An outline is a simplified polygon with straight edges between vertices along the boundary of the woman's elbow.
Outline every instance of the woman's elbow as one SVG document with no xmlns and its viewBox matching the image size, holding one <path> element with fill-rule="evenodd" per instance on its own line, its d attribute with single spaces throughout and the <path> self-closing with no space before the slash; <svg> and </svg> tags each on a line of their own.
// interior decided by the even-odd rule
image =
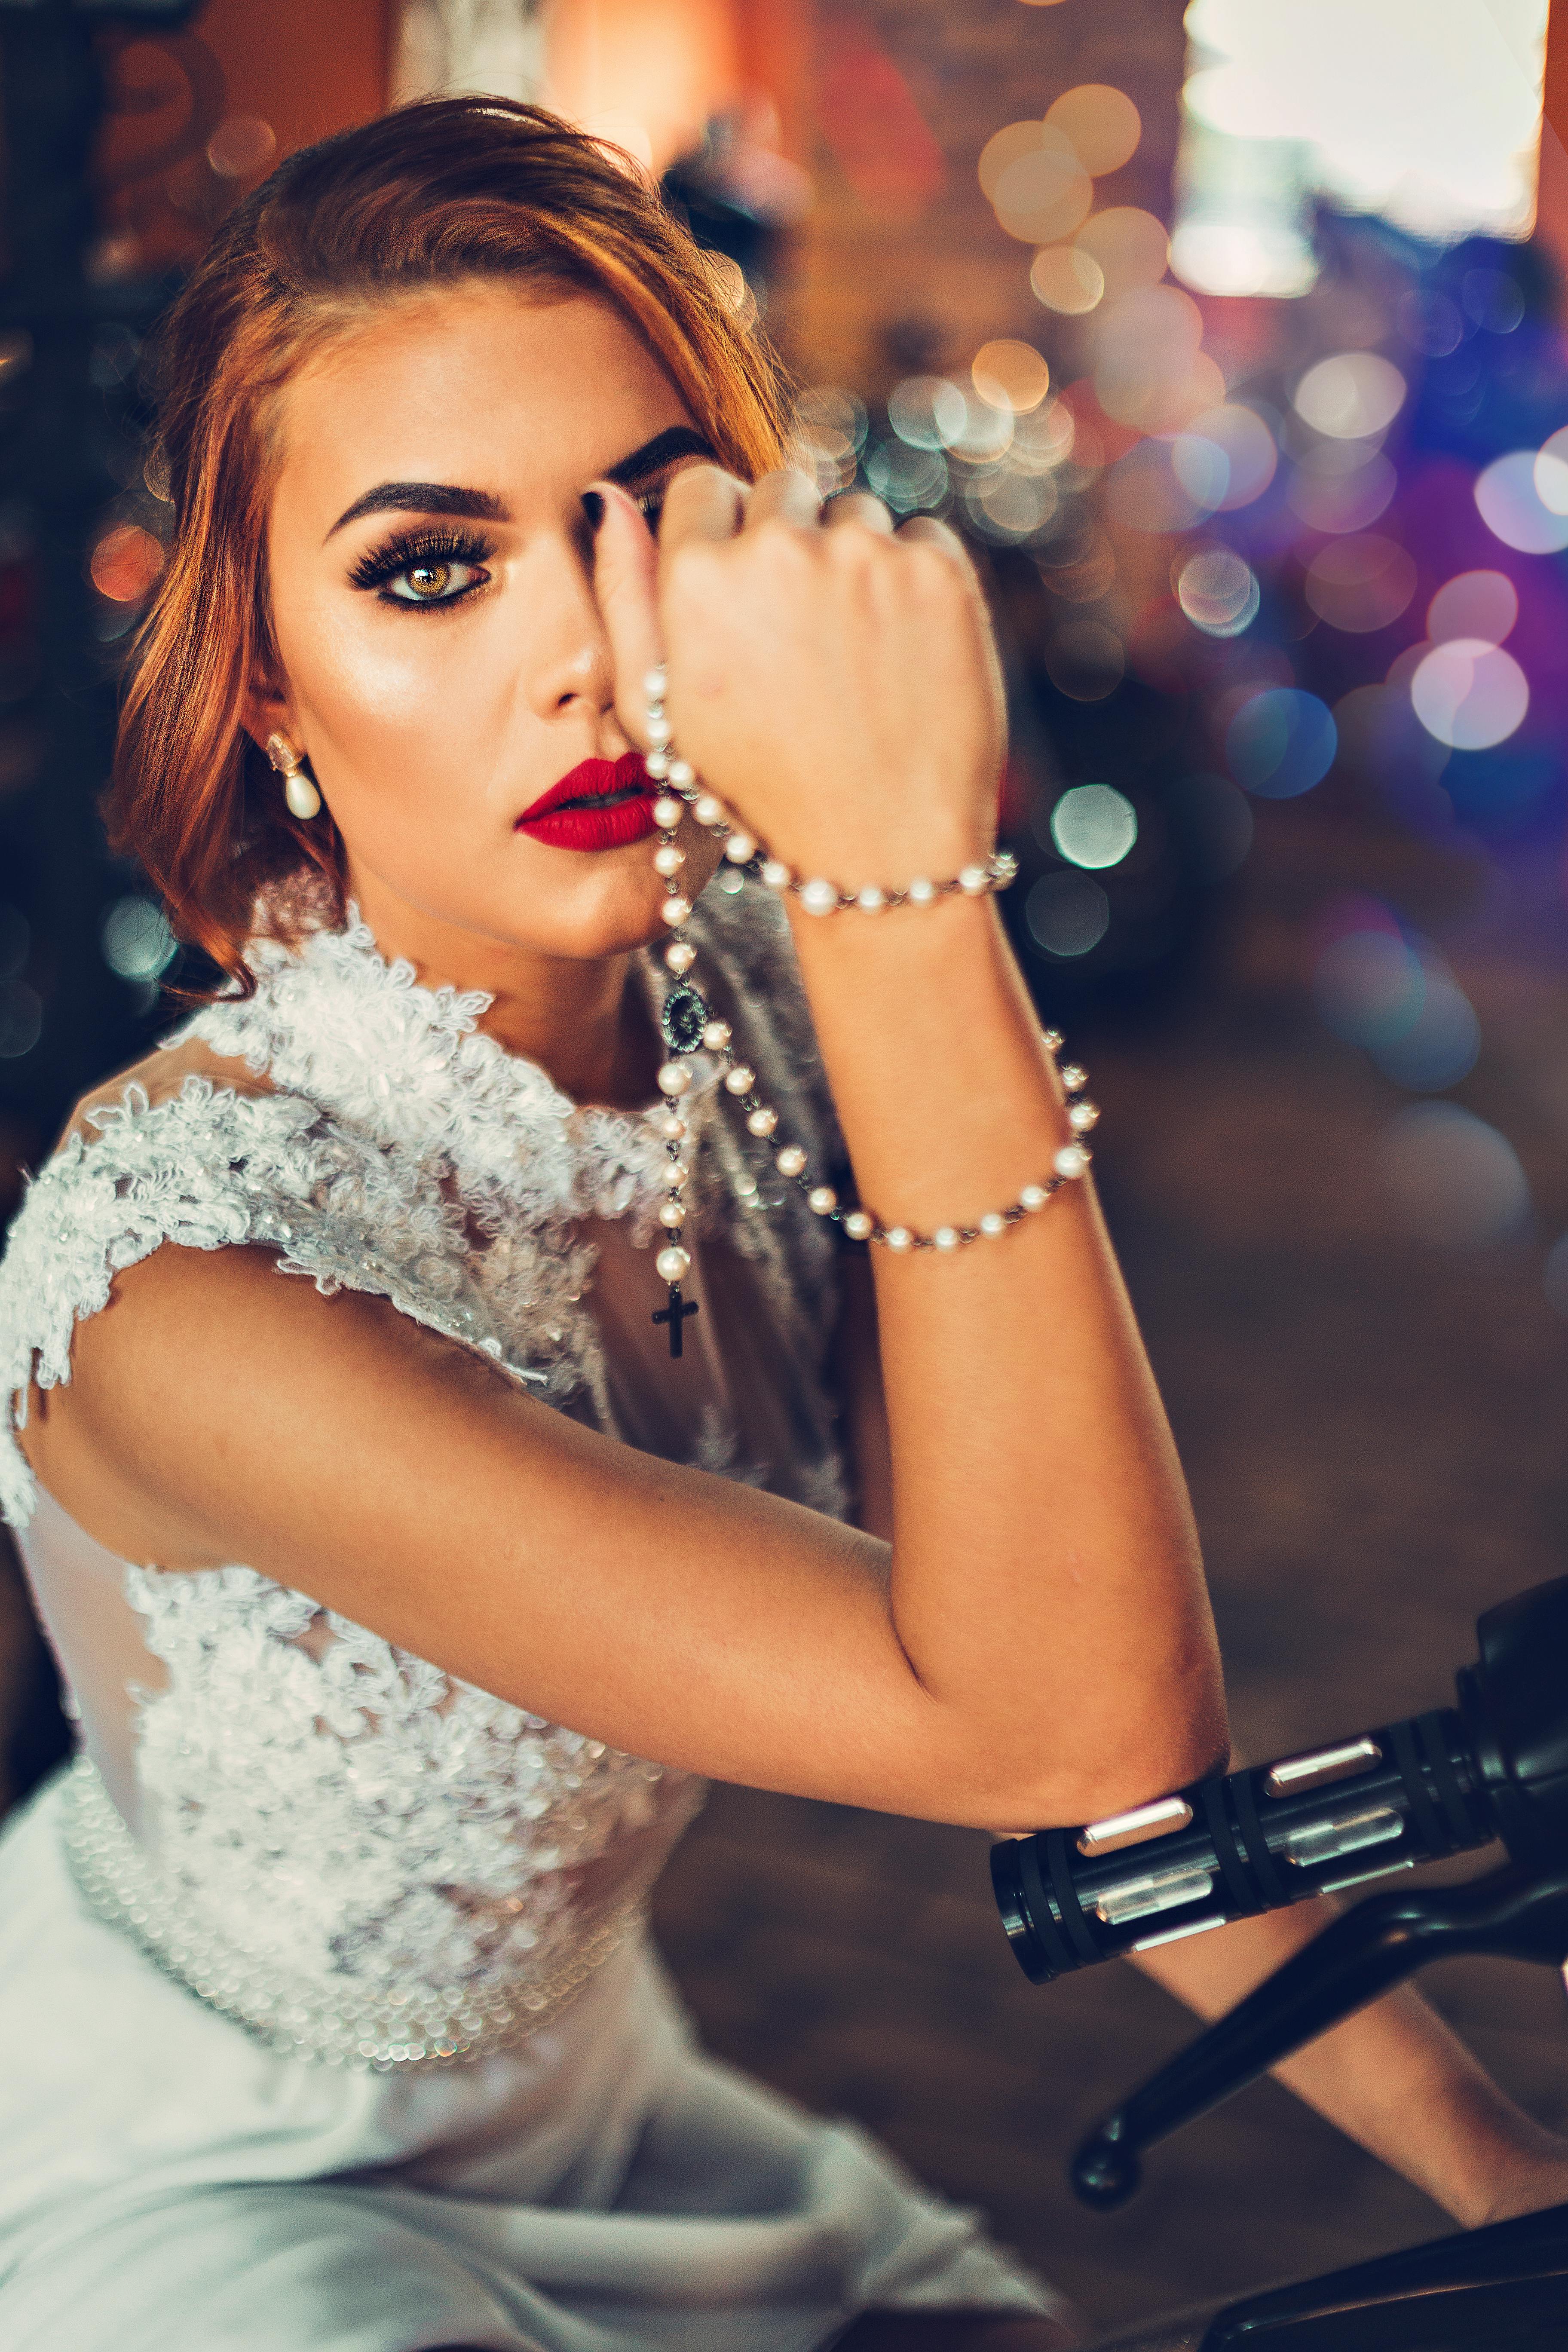
<svg viewBox="0 0 1568 2352">
<path fill-rule="evenodd" d="M 1065 1753 L 1059 1719 L 1025 1758 L 995 1759 L 998 1768 L 964 1808 L 972 1823 L 991 1828 L 1005 1822 L 1008 1834 L 1024 1834 L 1046 1827 L 1076 1827 L 1127 1811 L 1225 1770 L 1230 1759 L 1230 1739 L 1222 1694 L 1205 1689 L 1184 1705 L 1179 1695 L 1156 1716 L 1114 1726 L 1099 1736 L 1084 1727 Z"/>
</svg>

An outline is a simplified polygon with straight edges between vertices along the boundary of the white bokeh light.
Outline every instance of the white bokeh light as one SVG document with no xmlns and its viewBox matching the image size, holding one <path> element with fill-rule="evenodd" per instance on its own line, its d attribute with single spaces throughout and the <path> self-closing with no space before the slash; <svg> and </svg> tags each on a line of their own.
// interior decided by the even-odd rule
<svg viewBox="0 0 1568 2352">
<path fill-rule="evenodd" d="M 1226 141 L 1302 142 L 1306 188 L 1326 194 L 1349 209 L 1377 214 L 1420 236 L 1449 240 L 1478 231 L 1521 238 L 1533 225 L 1547 0 L 1344 0 L 1282 6 L 1275 0 L 1194 0 L 1184 18 L 1196 57 L 1184 98 L 1189 119 Z"/>
<path fill-rule="evenodd" d="M 1334 439 L 1364 440 L 1385 431 L 1405 403 L 1407 388 L 1405 377 L 1390 362 L 1371 352 L 1349 352 L 1328 356 L 1307 370 L 1297 384 L 1292 400 L 1297 412 L 1312 429 Z"/>
<path fill-rule="evenodd" d="M 1105 869 L 1119 864 L 1135 845 L 1138 834 L 1137 815 L 1131 801 L 1110 785 L 1096 783 L 1072 787 L 1057 802 L 1050 817 L 1050 835 L 1057 850 L 1067 861 L 1081 868 Z"/>
<path fill-rule="evenodd" d="M 1529 684 L 1518 663 L 1504 650 L 1479 638 L 1458 638 L 1436 646 L 1422 660 L 1410 679 L 1411 701 L 1421 724 L 1436 740 L 1460 751 L 1489 749 L 1514 733 L 1529 709 Z"/>
<path fill-rule="evenodd" d="M 1474 494 L 1478 509 L 1493 535 L 1519 551 L 1534 554 L 1555 552 L 1568 546 L 1568 513 L 1548 506 L 1542 498 L 1537 476 L 1544 475 L 1550 489 L 1555 479 L 1548 469 L 1558 462 L 1543 454 L 1522 448 L 1494 460 L 1478 478 Z"/>
</svg>

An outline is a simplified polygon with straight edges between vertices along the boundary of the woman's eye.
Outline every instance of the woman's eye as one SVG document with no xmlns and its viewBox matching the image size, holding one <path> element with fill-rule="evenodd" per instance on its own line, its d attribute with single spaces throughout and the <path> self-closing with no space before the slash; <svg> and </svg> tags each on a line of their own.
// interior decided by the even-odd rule
<svg viewBox="0 0 1568 2352">
<path fill-rule="evenodd" d="M 423 605 L 451 602 L 487 577 L 478 565 L 455 560 L 425 560 L 407 564 L 386 583 L 385 593 L 395 601 Z"/>
</svg>

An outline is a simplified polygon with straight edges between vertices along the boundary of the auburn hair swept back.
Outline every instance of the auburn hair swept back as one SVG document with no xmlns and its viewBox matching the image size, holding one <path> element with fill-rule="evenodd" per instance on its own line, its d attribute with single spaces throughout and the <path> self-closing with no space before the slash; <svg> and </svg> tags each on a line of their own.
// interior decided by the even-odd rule
<svg viewBox="0 0 1568 2352">
<path fill-rule="evenodd" d="M 161 327 L 152 373 L 158 418 L 149 478 L 163 476 L 174 519 L 165 563 L 134 643 L 105 812 L 114 848 L 135 857 L 164 902 L 173 929 L 248 993 L 245 950 L 265 893 L 270 929 L 289 934 L 289 883 L 317 875 L 342 908 L 342 847 L 327 814 L 307 824 L 290 816 L 265 760 L 240 723 L 248 683 L 275 667 L 266 560 L 278 395 L 304 361 L 375 307 L 411 292 L 481 278 L 587 290 L 613 302 L 660 361 L 723 464 L 748 479 L 779 463 L 783 442 L 780 382 L 773 361 L 742 325 L 699 248 L 634 164 L 543 110 L 496 97 L 422 100 L 294 154 L 225 221 Z"/>
</svg>

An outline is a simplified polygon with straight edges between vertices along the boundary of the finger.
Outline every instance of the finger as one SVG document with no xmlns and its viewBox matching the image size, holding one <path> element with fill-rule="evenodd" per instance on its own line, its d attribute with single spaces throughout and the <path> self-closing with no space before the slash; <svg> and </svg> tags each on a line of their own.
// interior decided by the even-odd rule
<svg viewBox="0 0 1568 2352">
<path fill-rule="evenodd" d="M 930 547 L 952 565 L 982 608 L 985 601 L 978 572 L 968 551 L 958 534 L 933 516 L 916 515 L 898 526 L 895 535 L 900 542 Z"/>
<path fill-rule="evenodd" d="M 733 538 L 741 528 L 748 495 L 747 486 L 716 465 L 696 464 L 686 467 L 668 484 L 658 538 L 662 570 L 681 546 L 695 541 L 723 541 Z"/>
<path fill-rule="evenodd" d="M 599 519 L 595 535 L 593 584 L 611 652 L 617 719 L 631 740 L 646 748 L 644 678 L 664 658 L 655 602 L 658 552 L 641 509 L 617 486 L 603 481 L 593 484 L 589 498 L 599 501 Z"/>
<path fill-rule="evenodd" d="M 973 568 L 962 540 L 950 527 L 931 516 L 918 515 L 910 518 L 899 526 L 896 534 L 900 541 L 931 545 L 954 561 L 966 573 L 973 574 Z"/>
<path fill-rule="evenodd" d="M 885 505 L 868 492 L 850 490 L 836 494 L 826 503 L 823 511 L 823 526 L 829 529 L 855 523 L 881 535 L 890 534 L 893 527 L 891 515 Z"/>
<path fill-rule="evenodd" d="M 750 530 L 767 521 L 778 520 L 801 528 L 813 529 L 819 521 L 822 499 L 814 480 L 795 468 L 784 468 L 763 476 L 753 488 L 748 503 L 745 527 Z"/>
</svg>

